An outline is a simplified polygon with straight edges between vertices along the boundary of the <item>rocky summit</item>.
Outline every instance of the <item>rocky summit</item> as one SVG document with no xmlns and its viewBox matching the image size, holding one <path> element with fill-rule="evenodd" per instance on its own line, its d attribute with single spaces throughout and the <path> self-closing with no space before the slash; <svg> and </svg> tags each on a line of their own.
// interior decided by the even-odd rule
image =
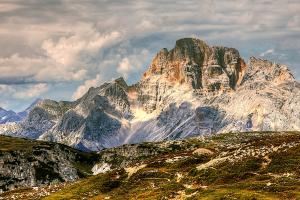
<svg viewBox="0 0 300 200">
<path fill-rule="evenodd" d="M 22 122 L 13 122 L 0 125 L 0 134 L 58 142 L 86 151 L 94 151 L 129 143 L 138 143 L 146 141 L 156 141 L 171 140 L 195 136 L 228 132 L 275 131 L 300 131 L 300 85 L 294 78 L 287 66 L 261 59 L 252 57 L 247 64 L 236 49 L 218 46 L 210 46 L 201 40 L 192 38 L 185 38 L 177 41 L 173 50 L 162 49 L 157 54 L 139 82 L 133 85 L 128 85 L 122 77 L 95 88 L 90 88 L 86 94 L 74 102 L 43 100 L 37 103 Z"/>
</svg>

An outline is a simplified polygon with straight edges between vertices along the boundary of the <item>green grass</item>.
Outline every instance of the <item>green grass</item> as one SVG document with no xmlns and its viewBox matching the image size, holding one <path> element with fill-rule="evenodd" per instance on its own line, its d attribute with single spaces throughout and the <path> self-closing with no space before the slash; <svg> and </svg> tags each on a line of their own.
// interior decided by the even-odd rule
<svg viewBox="0 0 300 200">
<path fill-rule="evenodd" d="M 101 174 L 80 181 L 71 185 L 58 192 L 51 195 L 45 199 L 49 200 L 56 199 L 103 199 L 108 196 L 111 199 L 165 199 L 180 198 L 185 199 L 228 200 L 239 199 L 243 200 L 274 199 L 300 199 L 300 145 L 283 151 L 274 152 L 267 156 L 272 160 L 264 169 L 261 164 L 265 162 L 264 157 L 259 157 L 249 156 L 241 160 L 234 162 L 224 162 L 202 170 L 197 170 L 196 167 L 217 157 L 222 152 L 226 151 L 230 152 L 236 150 L 235 144 L 242 144 L 246 147 L 256 149 L 264 146 L 268 148 L 286 143 L 296 142 L 300 143 L 300 134 L 296 132 L 280 133 L 271 133 L 231 133 L 214 136 L 205 140 L 194 138 L 166 146 L 164 150 L 157 147 L 156 143 L 147 143 L 142 145 L 141 148 L 146 148 L 157 149 L 160 153 L 155 156 L 143 156 L 135 158 L 138 162 L 147 163 L 146 167 L 139 170 L 128 179 L 125 170 L 118 170 L 105 174 Z M 210 155 L 195 155 L 191 153 L 199 147 L 211 149 L 216 154 Z M 172 163 L 165 162 L 166 159 L 181 156 L 184 158 Z M 178 173 L 182 174 L 182 179 L 178 179 Z M 121 162 L 125 157 L 120 160 L 113 158 Z M 292 174 L 287 176 L 286 173 Z"/>
<path fill-rule="evenodd" d="M 0 151 L 16 151 L 20 150 L 25 151 L 32 151 L 33 147 L 37 147 L 38 146 L 42 148 L 43 147 L 48 147 L 50 143 L 39 141 L 26 139 L 22 138 L 18 138 L 7 136 L 0 135 Z"/>
</svg>

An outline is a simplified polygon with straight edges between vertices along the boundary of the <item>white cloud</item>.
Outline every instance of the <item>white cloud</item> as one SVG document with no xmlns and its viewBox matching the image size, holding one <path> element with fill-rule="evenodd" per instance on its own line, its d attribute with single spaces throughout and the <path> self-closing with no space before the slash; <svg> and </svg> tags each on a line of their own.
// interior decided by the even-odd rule
<svg viewBox="0 0 300 200">
<path fill-rule="evenodd" d="M 90 80 L 86 80 L 83 85 L 79 86 L 73 94 L 72 97 L 73 100 L 75 100 L 79 98 L 87 92 L 89 88 L 94 87 L 96 87 L 100 85 L 102 81 L 101 82 L 101 78 L 99 74 L 96 77 L 96 78 Z"/>
<path fill-rule="evenodd" d="M 86 69 L 68 68 L 48 58 L 42 57 L 34 58 L 26 57 L 22 57 L 16 54 L 6 58 L 0 58 L 0 81 L 3 80 L 9 79 L 13 82 L 19 83 L 20 80 L 25 82 L 56 82 L 65 81 L 80 80 L 84 79 L 86 74 Z"/>
<path fill-rule="evenodd" d="M 3 58 L 0 57 L 0 79 L 14 78 L 16 79 L 20 78 L 25 81 L 30 82 L 49 82 L 74 81 L 83 80 L 87 78 L 88 69 L 95 65 L 91 61 L 105 46 L 114 44 L 121 39 L 121 33 L 114 31 L 107 34 L 101 34 L 89 24 L 83 24 L 82 27 L 81 32 L 75 33 L 71 36 L 67 37 L 64 36 L 59 38 L 57 42 L 52 39 L 45 40 L 42 45 L 43 50 L 46 52 L 46 55 L 42 55 L 38 57 L 26 57 L 15 54 L 9 57 Z"/>
<path fill-rule="evenodd" d="M 16 4 L 10 3 L 0 3 L 0 12 L 7 12 L 17 10 L 19 8 L 21 8 L 21 6 Z"/>
<path fill-rule="evenodd" d="M 18 0 L 7 3 L 0 2 L 0 46 L 6 47 L 0 51 L 0 84 L 27 83 L 61 82 L 65 86 L 71 82 L 76 81 L 76 85 L 81 83 L 85 85 L 85 80 L 91 80 L 100 72 L 102 81 L 110 80 L 121 75 L 134 83 L 146 69 L 153 56 L 163 47 L 172 48 L 177 39 L 196 35 L 210 44 L 218 45 L 231 46 L 239 49 L 242 56 L 246 59 L 253 55 L 258 55 L 284 63 L 290 63 L 298 79 L 300 78 L 299 38 L 300 30 L 300 2 L 296 0 L 287 1 L 233 0 L 224 1 L 218 0 L 194 0 L 184 1 L 170 0 L 162 1 L 158 0 L 133 2 L 129 1 L 116 2 L 112 1 L 78 1 L 60 0 L 55 2 L 35 0 L 25 1 Z M 261 52 L 262 49 L 270 50 L 270 46 L 274 51 Z M 65 99 L 71 99 L 70 95 L 65 94 Z M 13 96 L 1 97 L 10 100 Z M 66 90 L 75 88 L 60 87 Z M 85 92 L 88 87 L 82 87 Z"/>
<path fill-rule="evenodd" d="M 0 93 L 2 97 L 5 95 L 13 93 L 15 91 L 12 86 L 8 85 L 0 84 Z"/>
<path fill-rule="evenodd" d="M 74 81 L 83 80 L 85 77 L 86 79 L 87 70 L 85 69 L 70 69 L 63 67 L 65 66 L 57 65 L 47 65 L 49 66 L 43 68 L 36 73 L 34 77 L 35 80 L 44 82 L 47 81 L 51 82 L 70 81 Z"/>
<path fill-rule="evenodd" d="M 263 57 L 270 54 L 274 54 L 275 50 L 274 52 L 274 49 L 270 49 L 266 50 L 266 51 L 261 53 L 260 56 Z"/>
<path fill-rule="evenodd" d="M 154 29 L 158 27 L 152 22 L 148 20 L 143 20 L 140 22 L 141 23 L 137 25 L 137 28 L 139 31 L 143 31 L 154 30 L 156 30 Z"/>
<path fill-rule="evenodd" d="M 7 101 L 0 101 L 0 108 L 6 109 L 8 106 L 9 105 Z"/>
<path fill-rule="evenodd" d="M 134 68 L 130 62 L 128 58 L 123 58 L 119 63 L 117 70 L 117 72 L 121 73 L 126 79 L 128 77 L 128 73 L 132 70 L 134 69 Z"/>
<path fill-rule="evenodd" d="M 286 62 L 287 57 L 288 56 L 280 51 L 273 49 L 269 49 L 263 52 L 258 56 L 263 57 L 270 60 L 277 61 L 278 63 L 278 60 L 284 60 Z M 286 64 L 288 63 L 284 63 Z"/>
<path fill-rule="evenodd" d="M 13 96 L 18 99 L 22 99 L 33 98 L 33 97 L 37 98 L 40 94 L 45 93 L 48 89 L 48 88 L 47 84 L 43 83 L 38 84 L 27 87 L 26 89 L 20 91 L 16 91 Z"/>
<path fill-rule="evenodd" d="M 136 67 L 142 65 L 134 63 L 136 59 L 129 57 L 140 54 L 139 52 L 118 53 L 114 65 L 103 65 L 108 56 L 103 53 L 110 48 L 121 48 L 118 43 L 122 44 L 133 39 L 141 41 L 126 48 L 148 49 L 152 55 L 162 48 L 181 37 L 185 37 L 195 34 L 204 39 L 222 44 L 224 40 L 233 40 L 232 44 L 237 44 L 242 40 L 249 40 L 248 47 L 255 38 L 259 40 L 273 38 L 277 42 L 283 41 L 277 38 L 289 38 L 290 31 L 299 31 L 300 3 L 296 1 L 285 2 L 281 1 L 275 1 L 271 2 L 246 0 L 240 1 L 231 0 L 226 2 L 209 0 L 173 1 L 166 1 L 162 3 L 158 0 L 120 3 L 113 3 L 109 1 L 92 2 L 88 1 L 72 2 L 71 6 L 67 0 L 63 0 L 52 3 L 37 0 L 33 0 L 25 4 L 21 0 L 13 3 L 0 3 L 0 9 L 7 10 L 21 9 L 10 16 L 0 14 L 0 43 L 10 37 L 10 45 L 5 42 L 5 46 L 14 46 L 5 49 L 6 54 L 16 55 L 20 52 L 18 58 L 11 56 L 0 56 L 8 58 L 12 62 L 4 67 L 0 65 L 0 83 L 2 78 L 13 77 L 29 78 L 39 81 L 80 81 L 88 79 L 96 72 L 109 70 L 110 79 L 118 73 L 129 77 Z M 294 44 L 296 42 L 288 39 L 288 43 Z M 144 42 L 142 37 L 147 38 Z M 150 57 L 144 60 L 149 61 Z M 4 33 L 5 37 L 1 38 Z"/>
<path fill-rule="evenodd" d="M 107 45 L 112 44 L 116 41 L 119 41 L 121 37 L 121 33 L 114 31 L 110 33 L 106 34 L 101 34 L 97 29 L 93 28 L 91 24 L 79 24 L 82 26 L 79 32 L 74 32 L 71 36 L 67 37 L 62 37 L 56 42 L 52 39 L 48 39 L 42 44 L 42 48 L 46 51 L 47 56 L 55 61 L 60 64 L 66 66 L 77 65 L 76 61 L 82 64 L 86 64 L 83 62 L 86 58 L 85 56 L 91 57 L 96 53 L 100 51 L 101 49 Z"/>
<path fill-rule="evenodd" d="M 5 85 L 1 84 L 0 87 L 0 93 L 2 97 L 6 97 L 8 96 L 15 99 L 27 99 L 36 98 L 40 95 L 48 91 L 48 85 L 44 83 L 41 83 L 37 84 L 29 84 L 25 86 L 19 85 Z"/>
<path fill-rule="evenodd" d="M 146 61 L 149 57 L 149 51 L 145 49 L 142 50 L 142 51 L 137 54 L 132 55 L 128 55 L 130 56 L 124 58 L 118 63 L 117 72 L 123 76 L 124 78 L 128 78 L 129 74 L 133 72 L 139 72 Z"/>
</svg>

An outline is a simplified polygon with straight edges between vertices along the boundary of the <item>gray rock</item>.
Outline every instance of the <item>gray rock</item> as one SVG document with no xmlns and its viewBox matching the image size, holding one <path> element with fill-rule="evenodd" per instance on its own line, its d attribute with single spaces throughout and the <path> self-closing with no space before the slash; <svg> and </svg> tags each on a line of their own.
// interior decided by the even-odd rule
<svg viewBox="0 0 300 200">
<path fill-rule="evenodd" d="M 77 180 L 78 178 L 86 176 L 89 172 L 81 171 L 80 166 L 92 169 L 93 163 L 98 161 L 97 155 L 80 152 L 63 145 L 51 143 L 34 141 L 9 137 L 5 136 L 0 136 L 0 190 L 5 191 L 23 187 L 38 187 L 46 184 Z"/>
<path fill-rule="evenodd" d="M 0 134 L 34 138 L 62 143 L 84 150 L 97 150 L 121 145 L 127 143 L 137 143 L 145 141 L 153 141 L 170 140 L 201 135 L 228 132 L 265 131 L 285 131 L 300 130 L 300 84 L 296 82 L 287 66 L 252 57 L 247 66 L 236 49 L 224 47 L 211 47 L 201 40 L 190 38 L 177 40 L 175 47 L 171 50 L 162 49 L 155 57 L 147 70 L 139 82 L 131 86 L 127 85 L 122 77 L 95 88 L 90 88 L 88 92 L 79 99 L 73 102 L 57 102 L 49 100 L 43 100 L 34 107 L 23 122 L 0 125 Z"/>
</svg>

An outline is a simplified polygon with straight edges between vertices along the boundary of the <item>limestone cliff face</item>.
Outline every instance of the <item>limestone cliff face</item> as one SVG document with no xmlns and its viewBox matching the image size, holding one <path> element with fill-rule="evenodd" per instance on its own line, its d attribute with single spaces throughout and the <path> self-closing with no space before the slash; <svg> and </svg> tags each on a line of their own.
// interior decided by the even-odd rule
<svg viewBox="0 0 300 200">
<path fill-rule="evenodd" d="M 177 41 L 173 50 L 162 49 L 153 60 L 149 68 L 145 73 L 141 81 L 149 79 L 155 75 L 161 75 L 169 81 L 173 83 L 187 83 L 194 89 L 202 89 L 210 91 L 213 90 L 230 89 L 234 89 L 242 78 L 246 69 L 246 65 L 242 58 L 241 59 L 239 53 L 235 48 L 219 47 L 211 47 L 201 40 L 190 38 L 185 38 Z"/>
<path fill-rule="evenodd" d="M 201 40 L 190 38 L 185 38 L 177 41 L 173 50 L 162 49 L 153 60 L 148 70 L 144 74 L 140 83 L 141 91 L 140 98 L 145 105 L 145 109 L 150 112 L 156 109 L 156 103 L 164 97 L 165 91 L 176 84 L 185 84 L 194 90 L 199 90 L 202 92 L 220 92 L 234 90 L 242 81 L 247 67 L 244 61 L 240 56 L 238 51 L 234 48 L 220 47 L 211 47 Z"/>
</svg>

